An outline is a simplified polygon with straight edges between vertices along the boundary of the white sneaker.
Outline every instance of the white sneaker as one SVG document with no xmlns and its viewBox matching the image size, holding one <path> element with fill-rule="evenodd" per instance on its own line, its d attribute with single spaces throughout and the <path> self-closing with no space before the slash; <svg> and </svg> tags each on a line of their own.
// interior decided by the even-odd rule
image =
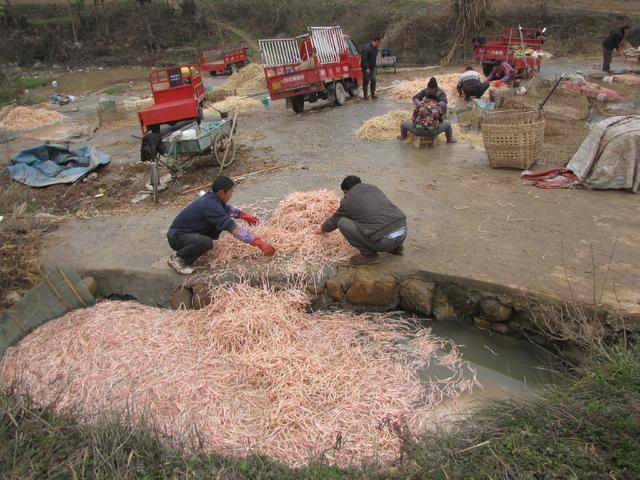
<svg viewBox="0 0 640 480">
<path fill-rule="evenodd" d="M 173 268 L 179 273 L 185 275 L 192 274 L 194 270 L 193 267 L 185 265 L 184 260 L 176 255 L 171 255 L 168 260 L 168 264 Z"/>
</svg>

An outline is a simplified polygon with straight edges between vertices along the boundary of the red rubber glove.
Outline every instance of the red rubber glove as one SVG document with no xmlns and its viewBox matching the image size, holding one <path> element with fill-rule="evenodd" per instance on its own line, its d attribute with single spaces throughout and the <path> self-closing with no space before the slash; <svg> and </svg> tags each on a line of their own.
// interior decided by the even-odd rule
<svg viewBox="0 0 640 480">
<path fill-rule="evenodd" d="M 256 246 L 257 247 L 267 256 L 271 256 L 275 255 L 276 251 L 275 248 L 259 237 L 256 237 L 254 241 L 250 243 L 252 246 Z"/>
<path fill-rule="evenodd" d="M 242 211 L 241 212 L 239 218 L 246 221 L 249 225 L 253 226 L 258 224 L 259 222 L 259 218 L 246 212 Z"/>
</svg>

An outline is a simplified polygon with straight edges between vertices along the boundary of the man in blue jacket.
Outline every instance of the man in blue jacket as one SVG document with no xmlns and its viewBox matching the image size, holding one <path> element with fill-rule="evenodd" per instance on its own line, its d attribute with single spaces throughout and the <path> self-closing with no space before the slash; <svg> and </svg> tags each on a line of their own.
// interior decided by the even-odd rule
<svg viewBox="0 0 640 480">
<path fill-rule="evenodd" d="M 167 234 L 169 245 L 177 253 L 169 258 L 168 263 L 179 273 L 187 275 L 193 273 L 192 263 L 205 253 L 213 248 L 213 240 L 217 240 L 222 232 L 226 231 L 241 241 L 260 248 L 265 255 L 270 256 L 274 255 L 276 251 L 273 247 L 253 233 L 235 223 L 234 219 L 242 219 L 250 225 L 255 225 L 259 222 L 258 218 L 233 206 L 229 202 L 234 192 L 235 185 L 232 179 L 225 176 L 218 176 L 212 184 L 212 191 L 205 194 L 184 208 L 173 221 Z"/>
</svg>

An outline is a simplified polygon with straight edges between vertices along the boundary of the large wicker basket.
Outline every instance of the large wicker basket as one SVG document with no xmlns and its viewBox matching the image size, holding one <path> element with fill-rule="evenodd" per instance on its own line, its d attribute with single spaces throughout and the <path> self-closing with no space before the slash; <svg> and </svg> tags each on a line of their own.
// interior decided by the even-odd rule
<svg viewBox="0 0 640 480">
<path fill-rule="evenodd" d="M 492 112 L 482 120 L 481 132 L 482 132 L 484 146 L 492 168 L 507 168 L 528 169 L 541 157 L 544 138 L 544 118 L 541 112 L 530 110 L 506 110 Z"/>
</svg>

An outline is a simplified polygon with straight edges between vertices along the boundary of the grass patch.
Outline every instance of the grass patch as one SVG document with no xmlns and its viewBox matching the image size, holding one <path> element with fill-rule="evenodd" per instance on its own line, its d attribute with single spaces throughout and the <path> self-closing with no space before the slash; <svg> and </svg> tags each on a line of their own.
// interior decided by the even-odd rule
<svg viewBox="0 0 640 480">
<path fill-rule="evenodd" d="M 104 89 L 99 93 L 101 93 L 109 95 L 120 95 L 125 93 L 129 88 L 129 84 L 127 83 L 121 83 L 123 84 L 118 84 Z"/>
<path fill-rule="evenodd" d="M 409 478 L 442 479 L 508 478 L 512 479 L 601 478 L 632 479 L 640 469 L 640 347 L 635 343 L 629 347 L 611 350 L 561 387 L 553 388 L 534 401 L 503 401 L 495 403 L 449 433 L 438 432 L 418 438 L 405 438 L 405 456 L 397 466 L 383 469 L 373 466 L 356 469 L 342 469 L 323 464 L 321 460 L 301 469 L 293 469 L 279 462 L 257 455 L 240 458 L 202 454 L 184 457 L 180 447 L 143 422 L 135 426 L 125 420 L 116 421 L 106 418 L 91 425 L 78 424 L 71 416 L 56 414 L 50 409 L 36 406 L 13 390 L 6 389 L 0 393 L 0 470 L 9 478 L 129 478 L 318 479 Z"/>
<path fill-rule="evenodd" d="M 48 80 L 40 78 L 19 78 L 18 81 L 19 87 L 22 89 L 33 89 L 37 88 L 42 87 L 48 84 Z"/>
</svg>

